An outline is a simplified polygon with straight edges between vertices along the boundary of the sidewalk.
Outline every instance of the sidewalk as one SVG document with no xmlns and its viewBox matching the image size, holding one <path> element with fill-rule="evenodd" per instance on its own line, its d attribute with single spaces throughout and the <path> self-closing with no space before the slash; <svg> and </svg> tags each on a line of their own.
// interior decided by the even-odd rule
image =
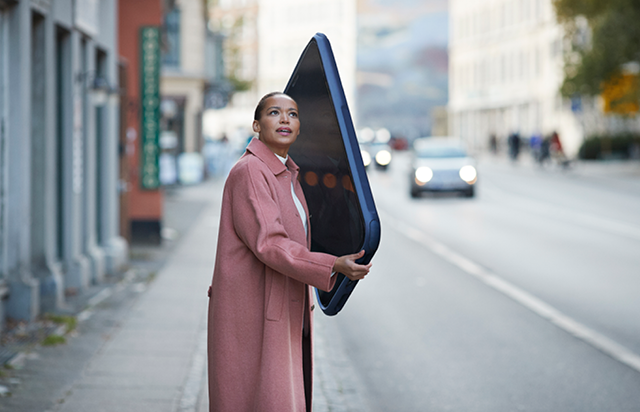
<svg viewBox="0 0 640 412">
<path fill-rule="evenodd" d="M 223 180 L 209 180 L 197 186 L 175 188 L 167 191 L 165 213 L 165 236 L 170 239 L 162 246 L 132 246 L 132 268 L 122 281 L 106 286 L 86 300 L 89 307 L 77 314 L 78 326 L 75 332 L 67 335 L 65 344 L 53 347 L 35 346 L 25 351 L 12 363 L 16 370 L 0 376 L 0 382 L 11 388 L 12 396 L 0 398 L 0 411 L 27 412 L 84 412 L 173 411 L 208 412 L 206 369 L 206 329 L 207 291 L 211 278 L 217 240 L 217 231 Z M 316 363 L 314 389 L 314 412 L 366 411 L 365 402 L 352 370 L 339 343 L 332 339 L 330 351 L 323 337 L 323 331 L 331 331 L 331 318 L 316 313 Z"/>
<path fill-rule="evenodd" d="M 197 406 L 206 367 L 206 324 L 207 290 L 211 277 L 217 233 L 220 182 L 207 183 L 199 186 L 180 188 L 182 198 L 196 198 L 207 203 L 197 220 L 179 242 L 153 280 L 112 335 L 88 363 L 79 379 L 51 411 L 69 412 L 92 411 L 156 411 L 195 411 Z"/>
<path fill-rule="evenodd" d="M 61 339 L 67 342 L 55 346 L 29 345 L 10 361 L 9 369 L 0 370 L 0 383 L 5 393 L 0 393 L 0 411 L 24 412 L 83 411 L 195 411 L 202 386 L 206 364 L 206 325 L 207 291 L 211 278 L 216 243 L 219 203 L 223 182 L 212 180 L 197 186 L 168 189 L 165 197 L 164 236 L 170 238 L 161 246 L 132 246 L 131 251 L 131 268 L 121 277 L 116 277 L 87 291 L 65 310 L 77 319 L 77 327 Z"/>
</svg>

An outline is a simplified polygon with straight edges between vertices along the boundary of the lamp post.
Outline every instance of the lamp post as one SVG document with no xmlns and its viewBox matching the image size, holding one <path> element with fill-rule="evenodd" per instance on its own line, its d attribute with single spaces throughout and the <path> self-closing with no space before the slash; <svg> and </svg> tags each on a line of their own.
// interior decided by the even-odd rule
<svg viewBox="0 0 640 412">
<path fill-rule="evenodd" d="M 76 81 L 83 84 L 87 89 L 92 103 L 96 106 L 103 106 L 111 99 L 118 98 L 120 91 L 118 87 L 112 86 L 104 76 L 94 71 L 90 71 L 82 73 L 78 73 L 76 77 Z"/>
</svg>

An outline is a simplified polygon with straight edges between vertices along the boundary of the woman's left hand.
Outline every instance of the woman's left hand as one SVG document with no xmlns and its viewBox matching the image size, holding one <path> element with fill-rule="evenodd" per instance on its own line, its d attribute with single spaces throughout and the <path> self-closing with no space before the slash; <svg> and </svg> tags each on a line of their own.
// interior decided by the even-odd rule
<svg viewBox="0 0 640 412">
<path fill-rule="evenodd" d="M 336 259 L 332 271 L 344 274 L 348 278 L 354 281 L 363 279 L 369 272 L 372 265 L 372 263 L 365 265 L 356 263 L 357 260 L 364 256 L 365 251 L 363 250 L 359 252 L 359 253 L 341 256 Z"/>
</svg>

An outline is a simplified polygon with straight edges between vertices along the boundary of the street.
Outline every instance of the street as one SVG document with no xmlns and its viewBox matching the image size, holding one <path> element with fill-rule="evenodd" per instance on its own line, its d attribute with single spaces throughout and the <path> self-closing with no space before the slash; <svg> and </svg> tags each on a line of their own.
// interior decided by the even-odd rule
<svg viewBox="0 0 640 412">
<path fill-rule="evenodd" d="M 409 198 L 406 154 L 399 155 L 388 171 L 371 170 L 369 176 L 382 224 L 382 239 L 371 274 L 359 284 L 342 312 L 334 318 L 315 315 L 325 337 L 338 336 L 357 387 L 361 388 L 369 404 L 356 410 L 387 411 L 640 411 L 640 252 L 640 187 L 638 169 L 624 175 L 607 175 L 607 168 L 588 170 L 581 163 L 566 172 L 558 168 L 509 163 L 504 160 L 480 159 L 477 198 L 469 199 L 455 195 L 426 195 L 419 199 Z"/>
<path fill-rule="evenodd" d="M 471 199 L 448 194 L 409 198 L 406 153 L 397 153 L 389 171 L 369 170 L 369 177 L 382 223 L 382 240 L 370 275 L 358 285 L 344 309 L 335 317 L 327 317 L 316 309 L 314 412 L 461 411 L 470 412 L 533 411 L 640 411 L 640 284 L 638 269 L 640 262 L 640 164 L 579 163 L 567 171 L 490 158 L 480 159 L 477 196 Z M 62 346 L 29 348 L 0 381 L 13 395 L 0 399 L 0 411 L 166 410 L 207 411 L 204 341 L 206 298 L 216 238 L 222 179 L 214 179 L 202 184 L 171 189 L 165 203 L 168 238 L 162 248 L 136 247 L 132 252 L 132 278 L 126 278 L 90 299 L 96 302 L 78 315 L 79 325 Z"/>
<path fill-rule="evenodd" d="M 0 0 L 0 412 L 204 412 L 222 407 L 273 410 L 311 409 L 315 412 L 640 412 L 640 29 L 640 0 L 610 1 L 542 0 L 220 0 Z M 326 288 L 337 279 L 351 279 L 328 293 L 328 302 L 311 301 L 300 282 Z M 311 255 L 306 244 L 342 256 Z M 448 187 L 463 193 L 420 193 Z M 230 174 L 243 152 L 250 155 Z M 364 227 L 373 234 L 358 241 Z M 372 191 L 361 189 L 365 175 Z"/>
</svg>

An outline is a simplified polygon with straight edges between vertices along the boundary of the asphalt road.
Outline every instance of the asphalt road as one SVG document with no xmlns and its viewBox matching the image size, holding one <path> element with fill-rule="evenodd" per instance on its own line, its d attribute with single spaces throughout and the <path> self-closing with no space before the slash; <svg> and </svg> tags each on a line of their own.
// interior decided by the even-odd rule
<svg viewBox="0 0 640 412">
<path fill-rule="evenodd" d="M 475 199 L 453 195 L 409 197 L 405 155 L 398 156 L 388 172 L 370 171 L 370 180 L 382 223 L 382 239 L 370 276 L 360 283 L 340 315 L 331 318 L 316 314 L 316 322 L 330 349 L 346 354 L 340 360 L 350 372 L 343 377 L 368 401 L 357 410 L 380 411 L 581 411 L 640 411 L 640 178 L 635 167 L 631 173 L 578 166 L 572 170 L 544 169 L 488 159 L 479 163 L 480 178 Z"/>
<path fill-rule="evenodd" d="M 382 241 L 371 274 L 360 283 L 339 316 L 327 317 L 316 311 L 316 370 L 314 412 L 444 411 L 471 412 L 551 411 L 556 412 L 640 411 L 640 212 L 640 167 L 577 166 L 567 172 L 485 160 L 479 164 L 480 178 L 476 199 L 449 195 L 409 198 L 404 155 L 397 156 L 388 172 L 371 171 L 370 180 L 382 221 Z M 16 370 L 4 370 L 0 384 L 11 388 L 12 396 L 0 399 L 0 411 L 40 411 L 66 408 L 79 392 L 73 390 L 108 342 L 113 340 L 167 257 L 178 243 L 179 237 L 158 249 L 132 249 L 134 276 L 113 286 L 118 292 L 98 305 L 89 321 L 82 321 L 64 346 L 36 348 Z M 207 201 L 186 188 L 165 199 L 167 226 L 184 235 L 197 220 Z M 202 396 L 199 410 L 207 410 L 206 396 Z"/>
</svg>

